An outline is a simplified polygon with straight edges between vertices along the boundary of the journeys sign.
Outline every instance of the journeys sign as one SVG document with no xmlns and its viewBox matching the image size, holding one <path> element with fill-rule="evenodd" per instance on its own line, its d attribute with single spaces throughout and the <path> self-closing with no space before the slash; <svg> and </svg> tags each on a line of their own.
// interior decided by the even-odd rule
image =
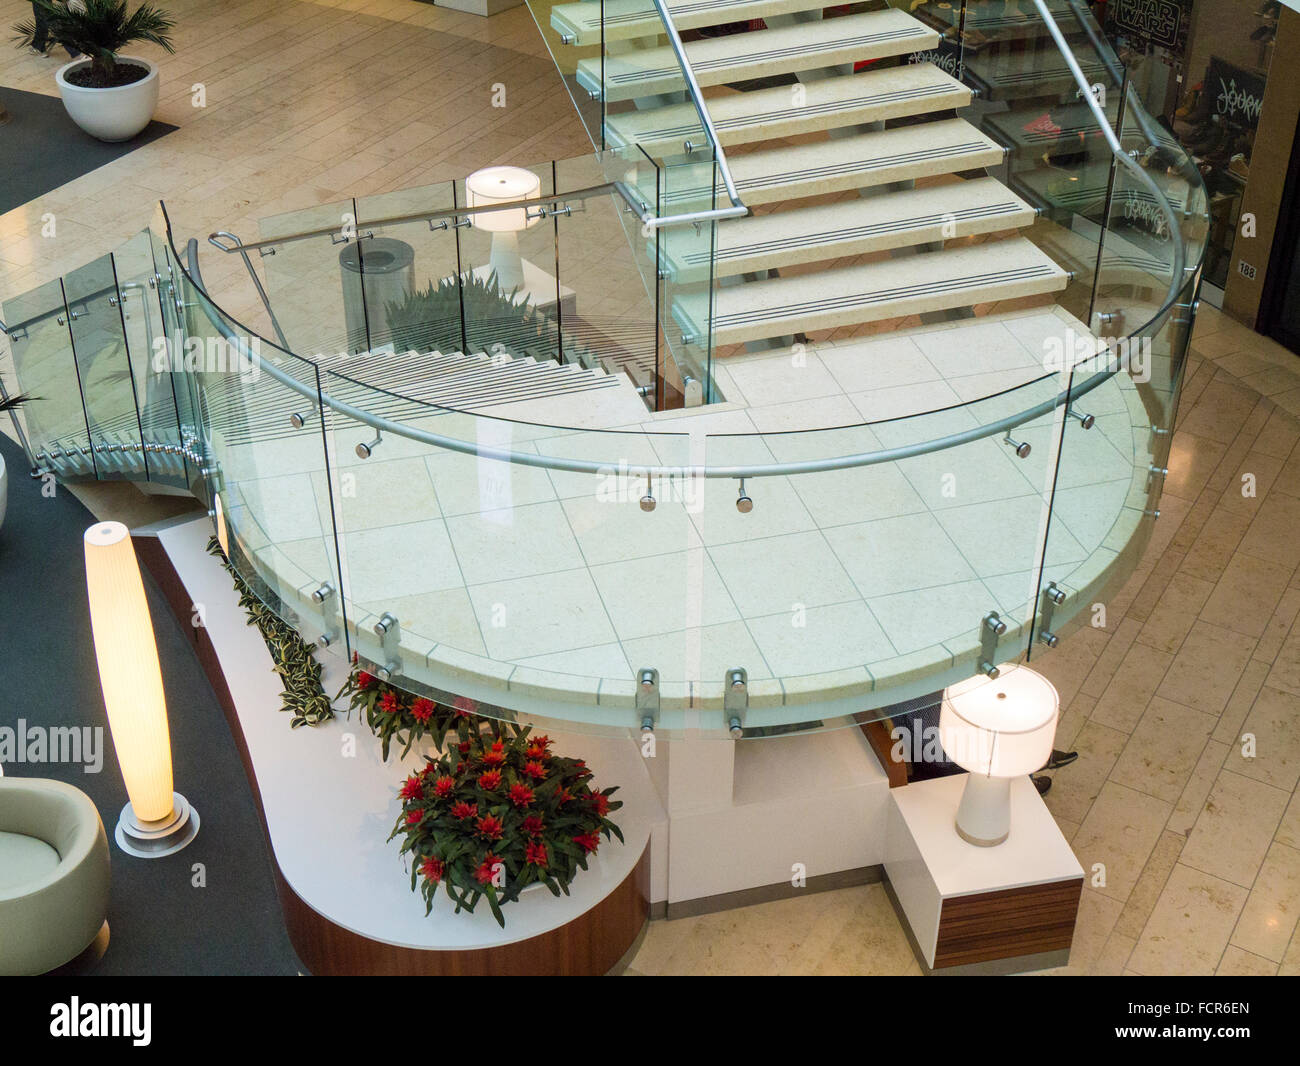
<svg viewBox="0 0 1300 1066">
<path fill-rule="evenodd" d="M 1253 128 L 1258 124 L 1266 82 L 1263 77 L 1245 70 L 1216 57 L 1211 57 L 1204 80 L 1204 91 L 1214 111 L 1225 121 L 1238 127 Z"/>
</svg>

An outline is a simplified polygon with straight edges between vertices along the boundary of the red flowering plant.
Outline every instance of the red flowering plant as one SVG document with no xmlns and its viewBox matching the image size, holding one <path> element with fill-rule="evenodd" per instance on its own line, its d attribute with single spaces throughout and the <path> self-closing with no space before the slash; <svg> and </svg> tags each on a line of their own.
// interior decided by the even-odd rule
<svg viewBox="0 0 1300 1066">
<path fill-rule="evenodd" d="M 442 749 L 445 745 L 447 733 L 452 730 L 461 742 L 485 727 L 494 735 L 500 735 L 506 728 L 506 723 L 470 713 L 471 701 L 458 701 L 450 707 L 400 689 L 361 669 L 355 658 L 351 673 L 335 699 L 349 696 L 349 711 L 359 708 L 368 727 L 380 739 L 383 759 L 387 761 L 391 743 L 395 739 L 403 745 L 401 755 L 407 754 L 415 742 L 426 736 L 432 738 L 436 747 Z"/>
<path fill-rule="evenodd" d="M 448 748 L 439 758 L 426 757 L 426 768 L 409 776 L 401 787 L 402 811 L 389 839 L 402 834 L 401 854 L 410 856 L 412 889 L 421 891 L 429 914 L 440 885 L 460 910 L 472 911 L 484 896 L 497 922 L 504 927 L 503 905 L 515 901 L 527 886 L 544 883 L 553 895 L 568 894 L 570 883 L 599 847 L 601 837 L 624 836 L 608 815 L 623 804 L 610 798 L 617 788 L 593 789 L 592 772 L 583 761 L 552 754 L 549 737 L 532 737 L 528 727 L 501 736 L 474 733 Z"/>
</svg>

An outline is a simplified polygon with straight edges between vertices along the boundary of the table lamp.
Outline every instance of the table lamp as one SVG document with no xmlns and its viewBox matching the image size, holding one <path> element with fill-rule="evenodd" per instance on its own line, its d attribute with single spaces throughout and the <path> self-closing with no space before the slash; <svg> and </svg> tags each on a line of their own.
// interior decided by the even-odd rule
<svg viewBox="0 0 1300 1066">
<path fill-rule="evenodd" d="M 940 714 L 940 741 L 946 756 L 969 773 L 955 821 L 957 834 L 971 845 L 990 847 L 1006 841 L 1010 831 L 1010 779 L 1035 772 L 1045 765 L 1051 753 L 1059 712 L 1059 697 L 1053 685 L 1045 677 L 1026 667 L 1013 664 L 1004 667 L 995 680 L 980 674 L 945 689 Z"/>
<path fill-rule="evenodd" d="M 90 613 L 101 684 L 113 741 L 129 799 L 121 813 L 114 836 L 122 850 L 137 857 L 154 858 L 177 852 L 195 838 L 200 818 L 181 794 L 174 792 L 169 730 L 155 637 L 139 567 L 128 529 L 119 522 L 101 522 L 89 528 L 83 537 Z"/>
<path fill-rule="evenodd" d="M 540 216 L 530 218 L 527 208 L 474 212 L 469 215 L 474 228 L 493 233 L 489 266 L 495 273 L 499 287 L 506 293 L 524 286 L 523 262 L 519 251 L 518 232 L 531 227 L 540 220 Z M 541 181 L 537 175 L 526 169 L 508 166 L 493 166 L 476 171 L 466 179 L 467 203 L 472 208 L 532 199 L 540 197 Z"/>
</svg>

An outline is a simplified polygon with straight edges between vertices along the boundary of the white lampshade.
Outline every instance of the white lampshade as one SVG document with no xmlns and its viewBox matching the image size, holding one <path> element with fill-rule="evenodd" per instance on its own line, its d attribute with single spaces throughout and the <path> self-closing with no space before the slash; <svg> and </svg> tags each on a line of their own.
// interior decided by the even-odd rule
<svg viewBox="0 0 1300 1066">
<path fill-rule="evenodd" d="M 541 182 L 537 175 L 526 169 L 508 166 L 493 166 L 476 171 L 465 180 L 469 208 L 534 199 L 540 196 Z M 473 227 L 490 232 L 516 232 L 529 228 L 540 220 L 535 217 L 530 219 L 525 208 L 509 210 L 477 212 L 470 215 Z"/>
<path fill-rule="evenodd" d="M 114 744 L 129 799 L 118 827 L 118 843 L 133 854 L 166 854 L 189 842 L 199 824 L 182 797 L 174 793 L 169 728 L 154 632 L 140 572 L 129 532 L 121 522 L 101 522 L 89 528 L 83 536 L 89 606 L 102 690 Z"/>
<path fill-rule="evenodd" d="M 969 843 L 990 847 L 1005 840 L 1010 830 L 1009 780 L 1042 769 L 1051 755 L 1059 713 L 1059 696 L 1049 680 L 1029 668 L 1013 664 L 1004 667 L 996 680 L 979 675 L 945 689 L 940 718 L 940 742 L 947 757 L 970 773 L 956 821 L 957 832 Z"/>
</svg>

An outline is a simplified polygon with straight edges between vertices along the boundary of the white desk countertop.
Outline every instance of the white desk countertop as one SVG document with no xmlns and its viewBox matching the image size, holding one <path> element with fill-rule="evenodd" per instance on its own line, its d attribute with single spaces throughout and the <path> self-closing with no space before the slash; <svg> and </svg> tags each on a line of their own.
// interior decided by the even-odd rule
<svg viewBox="0 0 1300 1066">
<path fill-rule="evenodd" d="M 572 884 L 570 896 L 553 897 L 548 891 L 533 891 L 504 908 L 506 928 L 500 929 L 484 900 L 473 913 L 458 914 L 441 891 L 428 918 L 421 895 L 410 890 L 409 872 L 398 852 L 400 840 L 385 841 L 401 809 L 396 793 L 405 776 L 424 765 L 415 750 L 399 761 L 396 747 L 382 764 L 378 742 L 359 719 L 340 716 L 325 726 L 289 730 L 289 714 L 280 712 L 280 686 L 258 629 L 247 624 L 229 576 L 205 550 L 212 528 L 204 518 L 160 529 L 157 535 L 194 602 L 204 604 L 206 624 L 232 695 L 252 761 L 276 860 L 286 880 L 304 902 L 338 925 L 375 940 L 413 948 L 475 950 L 523 940 L 560 927 L 599 902 L 627 877 L 645 849 L 652 826 L 665 818 L 635 739 L 551 733 L 557 751 L 587 759 L 601 788 L 616 783 L 625 806 L 614 815 L 627 841 L 602 841 L 599 852 Z M 324 686 L 332 696 L 347 674 L 342 654 L 326 663 Z M 219 796 L 192 796 L 204 820 L 221 817 Z M 169 693 L 169 712 L 176 718 L 186 713 L 183 694 Z M 344 757 L 348 745 L 356 755 Z"/>
</svg>

